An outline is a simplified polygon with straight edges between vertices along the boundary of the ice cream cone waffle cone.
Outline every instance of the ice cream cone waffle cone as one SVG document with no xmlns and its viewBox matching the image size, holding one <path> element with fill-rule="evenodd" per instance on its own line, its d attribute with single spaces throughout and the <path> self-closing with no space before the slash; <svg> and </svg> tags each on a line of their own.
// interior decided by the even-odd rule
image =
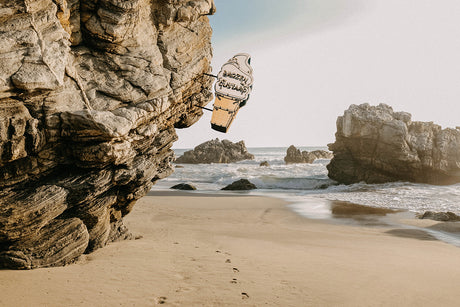
<svg viewBox="0 0 460 307">
<path fill-rule="evenodd" d="M 222 132 L 226 133 L 234 119 L 239 109 L 240 105 L 240 101 L 235 100 L 217 95 L 214 104 L 214 108 L 211 120 L 211 125 L 212 129 Z"/>
</svg>

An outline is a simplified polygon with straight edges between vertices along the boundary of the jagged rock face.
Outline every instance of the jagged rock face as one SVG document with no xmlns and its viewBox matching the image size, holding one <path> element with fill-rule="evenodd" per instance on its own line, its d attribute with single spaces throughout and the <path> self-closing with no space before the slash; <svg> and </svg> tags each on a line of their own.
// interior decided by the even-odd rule
<svg viewBox="0 0 460 307">
<path fill-rule="evenodd" d="M 245 160 L 253 160 L 254 156 L 247 151 L 244 141 L 234 143 L 228 140 L 223 140 L 215 139 L 203 143 L 197 146 L 192 150 L 186 152 L 176 160 L 176 163 L 183 164 L 197 164 L 204 163 L 202 164 L 219 163 L 233 163 Z"/>
<path fill-rule="evenodd" d="M 185 128 L 196 122 L 202 115 L 201 107 L 211 100 L 212 79 L 202 74 L 210 71 L 212 52 L 210 41 L 212 31 L 207 16 L 215 11 L 213 0 L 13 0 L 0 1 L 0 267 L 15 268 L 31 268 L 61 265 L 71 262 L 81 254 L 103 246 L 108 242 L 128 236 L 121 220 L 156 181 L 172 173 L 173 152 L 170 148 L 177 138 L 174 128 Z"/>
<path fill-rule="evenodd" d="M 285 163 L 289 164 L 300 163 L 312 163 L 317 159 L 331 159 L 334 155 L 330 152 L 322 150 L 317 150 L 309 152 L 307 151 L 302 151 L 298 149 L 293 145 L 291 145 L 287 150 L 286 155 L 284 159 Z"/>
<path fill-rule="evenodd" d="M 405 181 L 434 184 L 451 184 L 460 182 L 460 128 L 454 129 L 443 129 L 438 125 L 428 122 L 412 122 L 410 113 L 403 112 L 394 112 L 390 106 L 383 104 L 376 106 L 364 105 L 352 105 L 343 115 L 338 117 L 336 139 L 335 143 L 329 145 L 329 149 L 335 154 L 328 167 L 329 177 L 339 182 L 347 184 L 363 181 L 369 183 L 380 183 L 396 181 Z"/>
</svg>

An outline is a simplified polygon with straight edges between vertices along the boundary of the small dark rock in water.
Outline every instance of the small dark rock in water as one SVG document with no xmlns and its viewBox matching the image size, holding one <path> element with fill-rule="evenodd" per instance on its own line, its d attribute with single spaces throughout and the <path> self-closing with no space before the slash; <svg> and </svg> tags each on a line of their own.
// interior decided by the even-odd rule
<svg viewBox="0 0 460 307">
<path fill-rule="evenodd" d="M 269 161 L 265 161 L 261 162 L 259 166 L 264 167 L 268 167 L 271 165 L 267 162 Z"/>
<path fill-rule="evenodd" d="M 237 181 L 236 181 L 229 185 L 223 188 L 222 190 L 248 190 L 257 189 L 257 187 L 246 179 L 241 179 Z"/>
<path fill-rule="evenodd" d="M 196 190 L 196 187 L 190 184 L 182 183 L 180 184 L 178 184 L 172 187 L 171 188 L 171 189 L 180 190 Z"/>
<path fill-rule="evenodd" d="M 437 221 L 449 222 L 453 222 L 460 221 L 460 216 L 459 216 L 452 212 L 438 212 L 426 211 L 423 215 L 418 218 L 423 219 L 429 219 Z"/>
<path fill-rule="evenodd" d="M 298 149 L 293 145 L 291 145 L 287 150 L 284 160 L 287 164 L 298 163 L 305 163 L 309 164 L 314 162 L 317 159 L 331 159 L 334 155 L 330 152 L 322 150 L 317 150 L 310 152 L 306 151 L 302 151 Z"/>
</svg>

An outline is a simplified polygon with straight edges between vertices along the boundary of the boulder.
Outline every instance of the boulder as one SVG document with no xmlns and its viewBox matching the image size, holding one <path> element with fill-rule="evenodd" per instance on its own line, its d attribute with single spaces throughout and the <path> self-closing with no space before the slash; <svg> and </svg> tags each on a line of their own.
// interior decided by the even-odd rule
<svg viewBox="0 0 460 307">
<path fill-rule="evenodd" d="M 329 177 L 340 183 L 350 184 L 363 181 L 367 183 L 381 183 L 397 181 L 405 181 L 440 185 L 445 184 L 452 184 L 460 182 L 460 129 L 443 128 L 431 122 L 412 122 L 410 113 L 402 112 L 394 112 L 390 106 L 383 104 L 372 106 L 368 104 L 352 105 L 337 120 L 336 142 L 328 145 L 334 156 L 327 168 Z"/>
<path fill-rule="evenodd" d="M 439 212 L 427 211 L 422 215 L 418 217 L 421 219 L 429 219 L 437 221 L 450 222 L 456 222 L 460 221 L 460 216 L 452 212 Z"/>
<path fill-rule="evenodd" d="M 330 159 L 333 157 L 332 153 L 327 151 L 321 150 L 317 150 L 309 152 L 307 151 L 302 151 L 298 149 L 293 145 L 291 145 L 287 150 L 286 156 L 285 156 L 284 160 L 287 164 L 300 163 L 312 163 L 317 159 Z"/>
<path fill-rule="evenodd" d="M 221 189 L 224 190 L 250 190 L 257 189 L 257 188 L 254 184 L 250 182 L 246 179 L 241 179 L 237 181 L 236 181 L 229 185 Z"/>
<path fill-rule="evenodd" d="M 232 163 L 245 160 L 253 160 L 254 156 L 247 151 L 244 141 L 241 141 L 234 143 L 228 140 L 223 140 L 215 139 L 203 143 L 197 146 L 192 150 L 186 152 L 176 160 L 176 163 L 183 164 L 194 164 L 227 163 Z"/>
<path fill-rule="evenodd" d="M 2 1 L 0 7 L 0 268 L 28 269 L 64 265 L 72 262 L 83 253 L 88 253 L 113 241 L 131 237 L 123 222 L 123 217 L 131 211 L 136 201 L 145 195 L 157 181 L 172 174 L 174 154 L 171 148 L 177 137 L 175 129 L 189 127 L 203 115 L 202 108 L 213 98 L 212 91 L 213 78 L 203 74 L 211 71 L 211 29 L 207 15 L 215 12 L 214 0 L 148 0 L 115 1 L 111 0 L 31 0 L 27 1 Z"/>
<path fill-rule="evenodd" d="M 259 166 L 262 167 L 269 167 L 270 165 L 268 161 L 264 161 L 260 163 Z"/>
<path fill-rule="evenodd" d="M 178 184 L 171 187 L 170 189 L 181 190 L 197 190 L 196 187 L 190 184 L 184 183 L 180 183 L 182 184 Z"/>
</svg>

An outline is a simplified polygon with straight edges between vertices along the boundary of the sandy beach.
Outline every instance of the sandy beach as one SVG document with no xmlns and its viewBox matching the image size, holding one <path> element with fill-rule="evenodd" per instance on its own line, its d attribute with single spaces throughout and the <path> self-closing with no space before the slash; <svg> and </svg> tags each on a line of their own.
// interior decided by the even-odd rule
<svg viewBox="0 0 460 307">
<path fill-rule="evenodd" d="M 415 236 L 411 238 L 401 237 L 399 229 L 342 225 L 303 218 L 290 211 L 282 200 L 261 197 L 209 195 L 177 192 L 153 192 L 139 201 L 124 222 L 138 239 L 114 243 L 80 259 L 77 263 L 64 267 L 41 269 L 29 271 L 0 271 L 0 306 L 148 306 L 164 304 L 174 306 L 458 306 L 460 299 L 460 248 L 438 241 Z"/>
</svg>

